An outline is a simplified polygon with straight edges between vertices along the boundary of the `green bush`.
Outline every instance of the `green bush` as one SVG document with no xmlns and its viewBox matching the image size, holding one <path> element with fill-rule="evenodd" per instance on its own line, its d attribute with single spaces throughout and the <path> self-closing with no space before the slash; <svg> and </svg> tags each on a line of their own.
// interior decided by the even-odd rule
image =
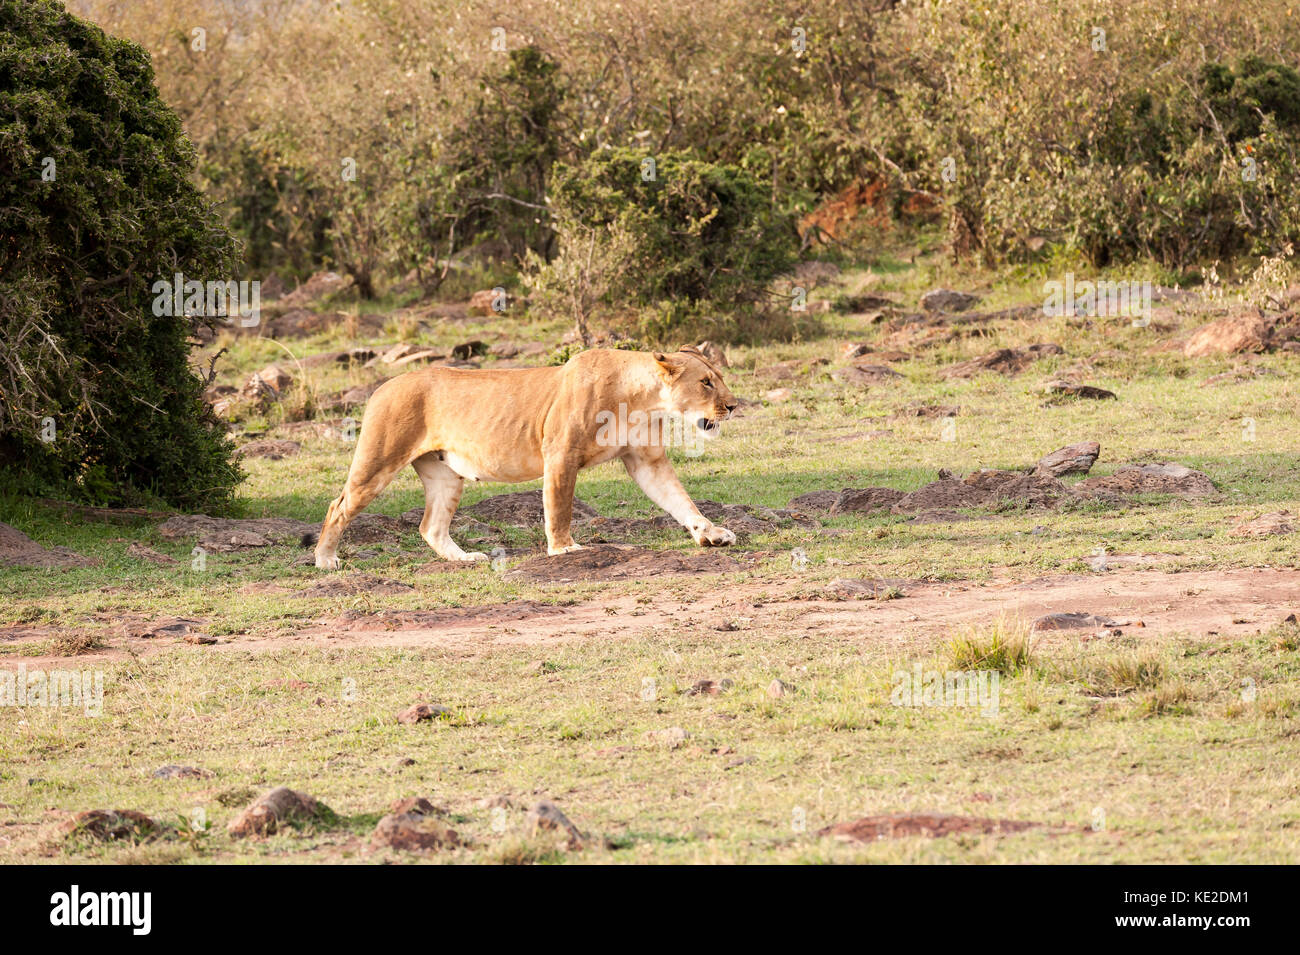
<svg viewBox="0 0 1300 955">
<path fill-rule="evenodd" d="M 556 167 L 549 199 L 552 227 L 558 236 L 559 252 L 549 264 L 534 256 L 532 286 L 538 308 L 584 321 L 592 307 L 690 310 L 701 307 L 727 312 L 762 302 L 773 279 L 791 269 L 796 261 L 797 239 L 790 216 L 772 209 L 771 195 L 739 167 L 704 162 L 683 151 L 653 155 L 634 149 L 601 150 L 579 165 Z"/>
<path fill-rule="evenodd" d="M 0 371 L 0 471 L 18 488 L 62 492 L 109 504 L 155 497 L 178 506 L 214 508 L 228 502 L 239 476 L 230 444 L 202 398 L 204 384 L 190 366 L 192 319 L 154 316 L 152 283 L 176 274 L 201 281 L 234 279 L 237 247 L 190 179 L 196 160 L 177 117 L 158 97 L 149 57 L 141 48 L 80 20 L 51 0 L 0 0 L 0 193 Z"/>
</svg>

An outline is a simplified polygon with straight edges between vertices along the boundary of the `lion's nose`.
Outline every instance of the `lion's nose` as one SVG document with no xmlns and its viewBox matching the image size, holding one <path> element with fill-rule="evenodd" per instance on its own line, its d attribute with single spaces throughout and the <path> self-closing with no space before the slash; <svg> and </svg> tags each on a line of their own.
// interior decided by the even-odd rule
<svg viewBox="0 0 1300 955">
<path fill-rule="evenodd" d="M 730 414 L 734 412 L 738 407 L 738 403 L 733 402 L 729 402 L 724 405 L 727 413 Z"/>
</svg>

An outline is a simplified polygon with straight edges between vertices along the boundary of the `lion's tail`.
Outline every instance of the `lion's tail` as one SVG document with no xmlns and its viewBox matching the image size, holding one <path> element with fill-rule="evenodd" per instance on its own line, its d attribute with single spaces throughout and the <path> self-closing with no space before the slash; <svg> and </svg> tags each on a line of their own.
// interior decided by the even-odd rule
<svg viewBox="0 0 1300 955">
<path fill-rule="evenodd" d="M 311 531 L 303 534 L 300 539 L 300 546 L 304 548 L 311 548 L 319 541 L 319 532 L 315 531 Z"/>
</svg>

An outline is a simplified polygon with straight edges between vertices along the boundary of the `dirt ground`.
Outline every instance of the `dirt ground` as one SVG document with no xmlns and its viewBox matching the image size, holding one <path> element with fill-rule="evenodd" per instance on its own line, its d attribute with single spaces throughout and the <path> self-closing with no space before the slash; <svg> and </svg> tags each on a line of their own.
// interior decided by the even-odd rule
<svg viewBox="0 0 1300 955">
<path fill-rule="evenodd" d="M 927 648 L 955 629 L 1004 617 L 1029 623 L 1049 614 L 1086 614 L 1109 619 L 1112 625 L 1038 630 L 1039 641 L 1104 640 L 1118 636 L 1178 634 L 1192 639 L 1238 637 L 1265 631 L 1300 610 L 1300 569 L 1255 569 L 1171 572 L 1142 569 L 1142 557 L 1111 554 L 1106 572 L 1021 577 L 1006 574 L 979 581 L 879 581 L 847 577 L 816 585 L 797 574 L 711 588 L 709 568 L 741 565 L 712 551 L 693 555 L 667 554 L 655 562 L 644 550 L 632 558 L 632 566 L 666 565 L 666 575 L 684 575 L 705 591 L 696 596 L 609 594 L 563 606 L 528 600 L 425 611 L 351 611 L 289 631 L 235 635 L 190 649 L 203 652 L 265 652 L 287 648 L 332 648 L 407 647 L 434 648 L 471 656 L 506 648 L 546 648 L 576 641 L 635 640 L 676 627 L 730 631 L 803 630 L 818 641 L 868 641 L 903 652 Z M 198 642 L 189 636 L 202 632 L 202 619 L 126 619 L 104 648 L 77 656 L 82 662 L 154 654 Z M 342 592 L 367 592 L 381 597 L 399 583 L 359 574 L 350 583 L 346 577 L 328 579 Z M 19 625 L 0 628 L 0 643 L 49 640 L 52 629 Z M 9 656 L 0 665 L 37 665 L 63 658 L 50 656 Z M 429 570 L 451 574 L 491 573 L 487 567 L 436 565 Z M 600 578 L 605 561 L 590 561 L 585 575 Z M 884 591 L 889 599 L 862 598 L 860 594 Z M 302 592 L 315 596 L 323 583 Z"/>
</svg>

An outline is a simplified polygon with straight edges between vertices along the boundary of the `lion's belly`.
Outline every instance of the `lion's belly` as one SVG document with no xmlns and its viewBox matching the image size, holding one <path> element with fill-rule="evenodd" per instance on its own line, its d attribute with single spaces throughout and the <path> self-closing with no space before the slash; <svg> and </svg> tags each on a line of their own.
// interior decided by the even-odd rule
<svg viewBox="0 0 1300 955">
<path fill-rule="evenodd" d="M 524 455 L 522 460 L 509 463 L 482 459 L 478 456 L 469 456 L 450 451 L 444 451 L 444 461 L 454 472 L 466 480 L 483 482 L 504 483 L 519 483 L 538 479 L 542 476 L 543 466 L 541 456 Z"/>
</svg>

